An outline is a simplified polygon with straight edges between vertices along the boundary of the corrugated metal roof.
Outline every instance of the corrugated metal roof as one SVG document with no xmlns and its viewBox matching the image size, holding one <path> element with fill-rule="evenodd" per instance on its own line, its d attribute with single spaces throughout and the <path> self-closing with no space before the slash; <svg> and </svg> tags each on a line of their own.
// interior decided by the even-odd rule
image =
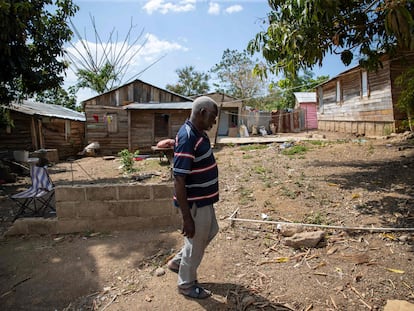
<svg viewBox="0 0 414 311">
<path fill-rule="evenodd" d="M 297 102 L 301 103 L 305 103 L 316 102 L 316 93 L 314 92 L 294 92 L 294 95 L 297 101 Z"/>
<path fill-rule="evenodd" d="M 125 106 L 124 105 L 124 109 L 131 110 L 171 110 L 180 109 L 191 110 L 193 105 L 193 102 L 172 102 L 170 103 L 132 103 Z"/>
<path fill-rule="evenodd" d="M 71 120 L 80 121 L 86 121 L 84 113 L 81 113 L 59 105 L 41 103 L 39 102 L 34 102 L 25 100 L 21 103 L 12 103 L 8 106 L 6 108 L 29 115 L 36 115 L 49 117 L 53 117 Z"/>
</svg>

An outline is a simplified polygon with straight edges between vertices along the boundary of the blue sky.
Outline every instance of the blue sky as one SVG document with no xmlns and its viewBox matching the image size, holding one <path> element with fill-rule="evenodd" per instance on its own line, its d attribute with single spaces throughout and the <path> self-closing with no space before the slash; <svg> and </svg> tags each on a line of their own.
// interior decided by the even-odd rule
<svg viewBox="0 0 414 311">
<path fill-rule="evenodd" d="M 147 40 L 144 46 L 130 64 L 129 69 L 130 76 L 135 75 L 161 57 L 163 58 L 137 78 L 162 88 L 169 84 L 175 84 L 178 78 L 175 71 L 191 64 L 198 71 L 206 72 L 221 60 L 224 50 L 228 49 L 241 51 L 246 48 L 249 41 L 264 27 L 262 22 L 270 10 L 266 0 L 236 1 L 238 0 L 218 1 L 190 0 L 74 0 L 80 8 L 72 21 L 84 40 L 85 38 L 92 48 L 95 42 L 91 18 L 93 16 L 99 34 L 106 43 L 110 33 L 113 29 L 118 35 L 119 40 L 112 40 L 113 46 L 118 41 L 117 49 L 119 50 L 125 36 L 131 24 L 136 25 L 130 39 L 136 39 L 143 30 L 142 40 L 137 41 L 134 48 L 138 48 Z M 322 68 L 317 67 L 312 70 L 316 76 L 325 75 L 332 77 L 346 69 L 341 62 L 339 56 L 327 56 Z M 87 90 L 81 90 L 78 94 L 78 102 L 96 95 Z M 69 71 L 64 85 L 68 86 L 76 82 L 76 78 L 73 72 Z M 77 37 L 72 42 L 76 47 L 80 44 Z"/>
</svg>

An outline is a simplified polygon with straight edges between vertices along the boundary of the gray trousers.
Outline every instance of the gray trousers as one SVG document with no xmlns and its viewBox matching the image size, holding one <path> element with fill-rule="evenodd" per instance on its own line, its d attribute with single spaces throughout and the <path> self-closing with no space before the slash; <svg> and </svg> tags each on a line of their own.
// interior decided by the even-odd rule
<svg viewBox="0 0 414 311">
<path fill-rule="evenodd" d="M 184 237 L 184 245 L 180 251 L 172 260 L 179 266 L 178 281 L 178 287 L 185 289 L 190 287 L 197 282 L 197 270 L 200 264 L 207 246 L 216 235 L 219 229 L 213 205 L 209 205 L 198 208 L 193 204 L 191 211 L 195 226 L 195 234 L 193 238 Z"/>
</svg>

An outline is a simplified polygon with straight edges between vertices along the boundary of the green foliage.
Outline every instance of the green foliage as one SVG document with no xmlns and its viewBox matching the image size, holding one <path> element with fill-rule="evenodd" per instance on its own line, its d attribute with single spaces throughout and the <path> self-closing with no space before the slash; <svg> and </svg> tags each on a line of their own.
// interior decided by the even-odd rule
<svg viewBox="0 0 414 311">
<path fill-rule="evenodd" d="M 296 145 L 282 150 L 282 154 L 285 155 L 300 155 L 304 154 L 309 150 L 308 147 L 307 147 L 303 145 Z"/>
<path fill-rule="evenodd" d="M 253 195 L 253 191 L 252 189 L 246 188 L 242 186 L 239 190 L 240 196 L 240 204 L 242 205 L 246 205 L 250 202 L 256 201 Z"/>
<path fill-rule="evenodd" d="M 296 75 L 288 74 L 286 78 L 282 79 L 277 82 L 277 87 L 281 92 L 281 99 L 278 105 L 283 108 L 294 108 L 295 104 L 295 99 L 294 92 L 305 92 L 314 91 L 316 85 L 328 80 L 330 76 L 319 76 L 315 79 L 313 79 L 313 73 L 308 70 L 304 70 L 303 75 Z"/>
<path fill-rule="evenodd" d="M 126 173 L 131 173 L 135 171 L 134 164 L 134 157 L 138 156 L 139 155 L 139 151 L 138 150 L 133 153 L 131 153 L 128 149 L 124 149 L 119 152 L 118 153 L 118 157 L 119 155 L 121 159 L 120 159 L 122 166 L 123 171 Z"/>
<path fill-rule="evenodd" d="M 94 91 L 99 94 L 109 91 L 111 88 L 111 84 L 119 78 L 114 69 L 114 66 L 107 61 L 102 67 L 95 67 L 92 69 L 78 69 L 77 74 L 78 79 L 77 88 L 88 88 Z"/>
<path fill-rule="evenodd" d="M 240 150 L 245 151 L 257 150 L 269 148 L 268 147 L 266 144 L 247 144 L 249 145 L 244 145 L 240 147 Z"/>
<path fill-rule="evenodd" d="M 253 168 L 254 172 L 257 174 L 258 174 L 262 175 L 266 173 L 266 169 L 262 166 L 257 166 Z"/>
<path fill-rule="evenodd" d="M 414 117 L 414 67 L 409 68 L 396 78 L 396 84 L 401 88 L 401 92 L 399 96 L 397 104 L 399 109 L 406 112 L 408 121 L 408 126 L 412 132 L 414 128 L 413 115 Z"/>
<path fill-rule="evenodd" d="M 66 22 L 77 12 L 78 8 L 71 0 L 50 0 L 28 1 L 22 0 L 8 1 L 0 0 L 0 32 L 2 38 L 0 42 L 0 104 L 8 104 L 14 100 L 19 100 L 47 90 L 59 87 L 63 82 L 63 74 L 68 64 L 63 60 L 64 50 L 64 44 L 71 39 L 72 33 Z"/>
<path fill-rule="evenodd" d="M 266 24 L 267 29 L 258 33 L 249 43 L 247 49 L 252 55 L 259 51 L 267 62 L 265 66 L 255 66 L 255 72 L 262 76 L 267 76 L 267 72 L 278 73 L 283 72 L 286 76 L 295 75 L 302 70 L 322 64 L 323 60 L 327 53 L 339 54 L 343 63 L 348 66 L 357 54 L 359 58 L 359 64 L 368 69 L 376 69 L 380 64 L 380 57 L 383 53 L 394 54 L 397 49 L 414 49 L 414 34 L 413 29 L 414 1 L 363 0 L 357 1 L 340 0 L 336 1 L 292 0 L 283 1 L 275 0 L 268 1 L 271 10 L 268 14 Z"/>
<path fill-rule="evenodd" d="M 73 86 L 68 88 L 70 89 L 67 92 L 63 87 L 59 87 L 51 90 L 47 90 L 43 92 L 36 95 L 36 101 L 49 104 L 53 104 L 63 106 L 70 109 L 80 111 L 81 107 L 76 107 L 76 96 L 77 88 Z"/>
<path fill-rule="evenodd" d="M 253 69 L 258 62 L 259 61 L 251 59 L 246 50 L 242 52 L 235 50 L 226 49 L 223 53 L 221 61 L 212 68 L 210 72 L 216 75 L 218 83 L 214 83 L 216 90 L 240 99 L 248 99 L 254 97 L 262 92 L 264 88 L 264 83 L 260 78 L 260 77 L 253 74 Z"/>
<path fill-rule="evenodd" d="M 8 126 L 14 127 L 14 125 L 13 121 L 10 116 L 10 110 L 5 108 L 6 107 L 0 107 L 0 128 L 5 128 Z"/>
<path fill-rule="evenodd" d="M 329 225 L 329 222 L 326 216 L 321 214 L 320 212 L 315 212 L 317 213 L 311 212 L 310 214 L 306 215 L 303 222 L 308 224 L 323 225 Z"/>
<path fill-rule="evenodd" d="M 209 75 L 205 73 L 196 71 L 194 66 L 187 66 L 181 69 L 177 69 L 176 72 L 178 76 L 178 82 L 174 85 L 167 84 L 166 89 L 185 96 L 198 95 L 207 93 L 209 90 L 209 86 L 208 82 L 209 78 Z"/>
</svg>

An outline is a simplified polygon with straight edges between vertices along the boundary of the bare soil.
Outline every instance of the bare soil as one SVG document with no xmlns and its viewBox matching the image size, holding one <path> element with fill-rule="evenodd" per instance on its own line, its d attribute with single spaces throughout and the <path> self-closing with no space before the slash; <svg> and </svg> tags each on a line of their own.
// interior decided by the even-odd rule
<svg viewBox="0 0 414 311">
<path fill-rule="evenodd" d="M 192 300 L 178 294 L 176 290 L 177 275 L 167 270 L 164 263 L 181 247 L 182 239 L 179 228 L 148 231 L 93 232 L 53 236 L 2 237 L 0 241 L 0 304 L 2 310 L 249 310 L 382 310 L 388 300 L 403 300 L 414 303 L 414 235 L 414 140 L 402 135 L 378 139 L 346 137 L 334 133 L 312 133 L 326 136 L 328 140 L 310 141 L 303 140 L 287 148 L 279 143 L 260 145 L 228 145 L 215 149 L 220 175 L 221 200 L 216 206 L 221 231 L 211 244 L 199 269 L 199 282 L 213 292 L 213 296 L 205 300 Z M 154 158 L 136 162 L 137 172 L 126 176 L 121 172 L 119 158 L 105 160 L 101 157 L 89 157 L 57 164 L 48 169 L 56 185 L 107 182 L 168 182 L 169 168 L 167 161 Z M 285 245 L 283 236 L 273 222 L 290 222 L 317 225 L 304 227 L 306 231 L 324 230 L 326 239 L 315 248 L 294 249 Z M 6 196 L 27 187 L 31 183 L 28 177 L 21 177 L 17 183 L 2 185 L 0 207 L 3 234 L 11 223 L 16 207 Z M 404 231 L 378 230 L 355 230 L 355 227 L 372 228 L 410 228 Z M 232 222 L 228 219 L 237 209 L 237 221 Z M 328 226 L 340 226 L 344 229 L 333 229 Z"/>
</svg>

